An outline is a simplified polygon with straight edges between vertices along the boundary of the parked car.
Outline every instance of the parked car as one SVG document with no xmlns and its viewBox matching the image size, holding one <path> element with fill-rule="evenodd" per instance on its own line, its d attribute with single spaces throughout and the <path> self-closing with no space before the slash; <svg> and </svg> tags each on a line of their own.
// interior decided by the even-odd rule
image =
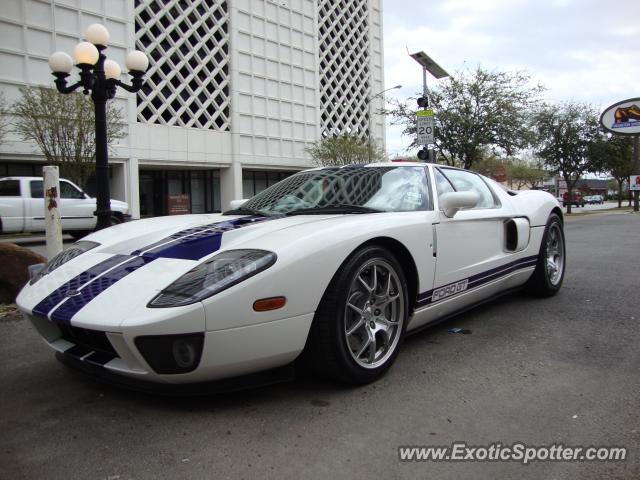
<svg viewBox="0 0 640 480">
<path fill-rule="evenodd" d="M 570 203 L 575 206 L 578 207 L 584 207 L 585 203 L 585 200 L 582 195 L 581 192 L 577 191 L 573 191 L 572 194 L 572 199 Z M 564 192 L 563 197 L 563 206 L 566 207 L 569 202 L 568 199 L 568 192 Z"/>
<path fill-rule="evenodd" d="M 5 233 L 36 232 L 45 231 L 43 179 L 39 177 L 6 177 L 0 179 L 0 232 Z M 60 209 L 62 230 L 77 238 L 83 237 L 90 231 L 94 230 L 96 225 L 96 218 L 94 214 L 96 207 L 96 200 L 88 195 L 72 182 L 65 179 L 60 179 L 60 196 L 61 202 Z M 110 202 L 113 213 L 112 224 L 118 224 L 130 218 L 127 203 L 112 199 Z"/>
<path fill-rule="evenodd" d="M 561 287 L 565 270 L 565 248 L 562 213 L 553 195 L 540 191 L 510 191 L 488 178 L 466 170 L 427 164 L 404 162 L 313 169 L 294 174 L 225 213 L 159 217 L 132 222 L 95 232 L 50 261 L 23 289 L 16 300 L 19 308 L 62 361 L 94 375 L 134 388 L 153 390 L 172 384 L 200 383 L 251 374 L 251 382 L 288 378 L 296 361 L 344 383 L 361 384 L 376 380 L 393 365 L 405 335 L 519 287 L 540 296 L 553 296 Z M 182 384 L 178 392 L 192 391 Z"/>
<path fill-rule="evenodd" d="M 588 204 L 603 204 L 604 200 L 602 195 L 589 195 L 591 196 L 586 196 L 584 197 L 584 201 Z"/>
</svg>

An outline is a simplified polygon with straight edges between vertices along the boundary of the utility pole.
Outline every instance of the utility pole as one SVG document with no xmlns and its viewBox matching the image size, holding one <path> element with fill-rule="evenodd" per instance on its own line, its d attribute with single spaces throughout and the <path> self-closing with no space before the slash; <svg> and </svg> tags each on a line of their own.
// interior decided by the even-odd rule
<svg viewBox="0 0 640 480">
<path fill-rule="evenodd" d="M 427 72 L 431 73 L 436 79 L 449 77 L 449 74 L 425 53 L 421 51 L 410 55 L 412 58 L 422 66 L 423 74 L 423 89 L 422 96 L 418 100 L 418 107 L 423 110 L 416 112 L 417 145 L 425 145 L 418 153 L 419 160 L 427 160 L 433 164 L 435 161 L 435 152 L 433 148 L 428 147 L 434 143 L 435 120 L 433 114 L 433 110 L 430 109 L 430 101 L 427 82 Z"/>
<path fill-rule="evenodd" d="M 633 168 L 634 176 L 640 174 L 640 135 L 635 135 L 633 139 Z M 633 212 L 639 212 L 640 194 L 640 190 L 634 190 L 634 201 Z M 628 186 L 631 188 L 631 185 Z"/>
</svg>

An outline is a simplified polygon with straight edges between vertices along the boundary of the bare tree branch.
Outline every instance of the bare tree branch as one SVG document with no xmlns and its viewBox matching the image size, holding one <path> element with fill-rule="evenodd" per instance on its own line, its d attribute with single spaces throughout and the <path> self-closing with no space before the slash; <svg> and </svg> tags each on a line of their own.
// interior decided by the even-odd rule
<svg viewBox="0 0 640 480">
<path fill-rule="evenodd" d="M 80 185 L 84 185 L 88 177 L 95 170 L 95 123 L 93 102 L 80 93 L 64 95 L 51 88 L 43 87 L 24 87 L 20 89 L 22 97 L 12 105 L 16 119 L 14 123 L 14 131 L 24 139 L 36 143 L 49 163 L 60 166 L 62 175 L 73 180 Z M 125 136 L 125 128 L 124 119 L 120 110 L 109 102 L 107 109 L 107 143 L 112 148 L 115 141 Z"/>
</svg>

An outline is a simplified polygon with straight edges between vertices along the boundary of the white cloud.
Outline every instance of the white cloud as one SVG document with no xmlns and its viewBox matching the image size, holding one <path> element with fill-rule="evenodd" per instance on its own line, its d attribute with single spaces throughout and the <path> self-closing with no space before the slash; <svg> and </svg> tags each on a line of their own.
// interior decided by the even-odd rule
<svg viewBox="0 0 640 480">
<path fill-rule="evenodd" d="M 450 0 L 443 2 L 416 2 L 412 0 L 384 0 L 385 85 L 403 84 L 403 89 L 389 93 L 398 99 L 413 96 L 422 89 L 421 68 L 407 53 L 407 47 L 411 52 L 423 50 L 450 73 L 480 64 L 485 68 L 501 70 L 527 70 L 533 79 L 549 88 L 545 96 L 550 101 L 578 100 L 596 104 L 602 108 L 616 101 L 640 95 L 638 84 L 640 77 L 640 26 L 640 3 L 636 0 L 621 0 L 606 5 L 596 0 Z M 398 127 L 387 127 L 387 148 L 391 155 L 403 150 L 412 140 L 401 137 Z"/>
</svg>

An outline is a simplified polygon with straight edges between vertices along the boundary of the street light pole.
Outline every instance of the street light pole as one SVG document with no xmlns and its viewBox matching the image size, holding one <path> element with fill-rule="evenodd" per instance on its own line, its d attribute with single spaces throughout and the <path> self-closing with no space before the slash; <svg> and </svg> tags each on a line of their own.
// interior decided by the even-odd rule
<svg viewBox="0 0 640 480">
<path fill-rule="evenodd" d="M 372 157 L 372 151 L 371 153 L 372 147 L 371 137 L 372 125 L 372 103 L 374 99 L 382 95 L 388 91 L 402 88 L 402 85 L 398 85 L 386 89 L 368 98 L 368 115 L 369 117 L 367 133 L 368 139 L 368 163 L 371 163 Z"/>
<path fill-rule="evenodd" d="M 106 102 L 114 97 L 118 86 L 132 93 L 139 91 L 144 83 L 143 76 L 148 66 L 148 59 L 143 52 L 133 51 L 126 56 L 126 65 L 132 78 L 131 85 L 120 82 L 121 68 L 117 62 L 106 58 L 105 52 L 110 36 L 108 30 L 100 24 L 91 24 L 84 35 L 88 41 L 82 42 L 74 48 L 75 63 L 80 70 L 80 80 L 67 87 L 67 79 L 73 67 L 73 61 L 69 55 L 64 52 L 56 52 L 49 57 L 49 64 L 54 75 L 57 89 L 60 93 L 67 94 L 81 88 L 84 94 L 91 92 L 91 98 L 94 104 L 95 121 L 96 165 L 96 209 L 95 214 L 97 218 L 96 231 L 111 226 L 111 217 L 109 183 Z"/>
</svg>

